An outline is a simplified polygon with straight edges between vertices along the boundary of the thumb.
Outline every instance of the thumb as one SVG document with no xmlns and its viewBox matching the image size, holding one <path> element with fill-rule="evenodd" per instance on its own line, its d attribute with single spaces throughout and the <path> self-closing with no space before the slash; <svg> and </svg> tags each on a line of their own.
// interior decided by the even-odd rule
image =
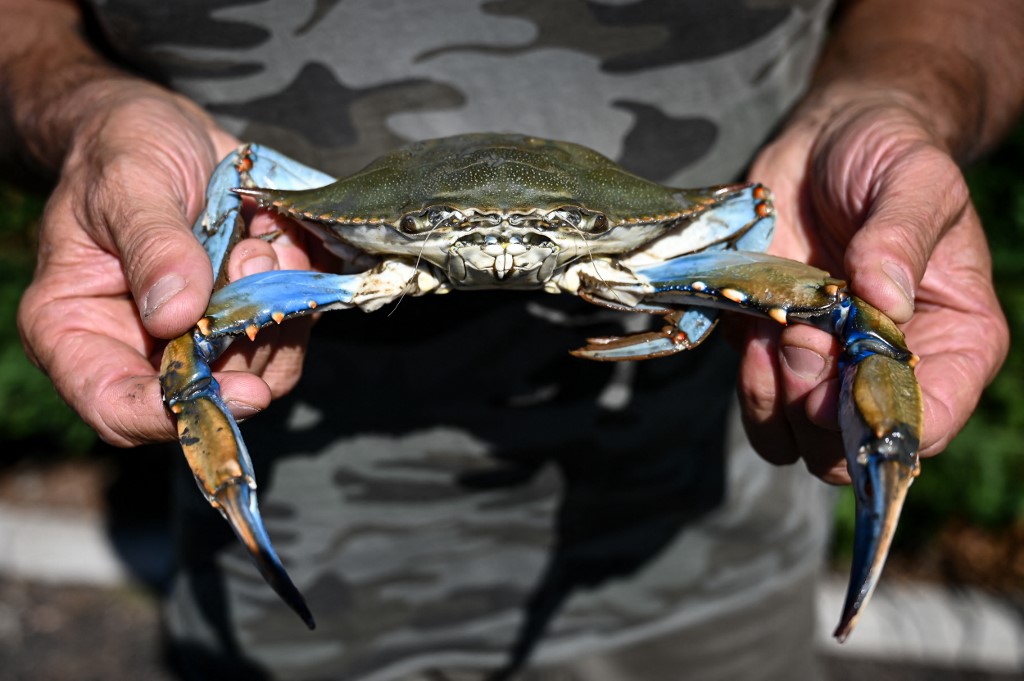
<svg viewBox="0 0 1024 681">
<path fill-rule="evenodd" d="M 925 146 L 904 154 L 887 166 L 879 170 L 872 194 L 868 199 L 865 222 L 851 239 L 845 255 L 844 268 L 856 293 L 900 324 L 908 321 L 914 312 L 917 289 L 938 241 L 962 215 L 968 204 L 968 191 L 960 170 L 948 156 L 934 147 Z"/>
<path fill-rule="evenodd" d="M 169 338 L 185 332 L 200 318 L 207 306 L 213 283 L 212 267 L 204 249 L 191 232 L 191 219 L 186 213 L 188 204 L 199 205 L 202 194 L 193 201 L 180 200 L 180 192 L 146 174 L 146 181 L 132 181 L 130 193 L 122 186 L 112 186 L 107 182 L 100 205 L 102 220 L 116 249 L 120 255 L 128 283 L 147 331 L 156 337 Z M 187 184 L 200 186 L 201 177 Z"/>
</svg>

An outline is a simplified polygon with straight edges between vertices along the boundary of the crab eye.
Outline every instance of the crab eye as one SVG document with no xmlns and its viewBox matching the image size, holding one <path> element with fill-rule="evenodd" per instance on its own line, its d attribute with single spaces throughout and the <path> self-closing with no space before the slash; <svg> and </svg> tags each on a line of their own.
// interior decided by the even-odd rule
<svg viewBox="0 0 1024 681">
<path fill-rule="evenodd" d="M 592 223 L 591 230 L 595 232 L 599 232 L 603 231 L 607 229 L 608 223 L 606 216 L 603 214 L 597 214 L 594 218 Z"/>
<path fill-rule="evenodd" d="M 551 226 L 556 227 L 564 226 L 574 228 L 580 226 L 581 216 L 579 211 L 571 207 L 567 207 L 549 212 L 545 219 Z"/>
<path fill-rule="evenodd" d="M 430 210 L 427 215 L 429 223 L 431 228 L 437 228 L 445 223 L 455 216 L 455 212 L 453 209 L 446 207 L 438 207 Z"/>
<path fill-rule="evenodd" d="M 432 230 L 447 227 L 455 226 L 467 218 L 462 212 L 455 208 L 447 206 L 438 206 L 429 209 L 425 214 L 425 222 L 420 226 L 421 230 Z"/>
<path fill-rule="evenodd" d="M 453 226 L 458 224 L 465 219 L 465 215 L 456 209 L 445 206 L 436 206 L 425 209 L 421 212 L 408 214 L 401 218 L 398 224 L 398 230 L 408 234 L 423 234 L 434 230 Z"/>
</svg>

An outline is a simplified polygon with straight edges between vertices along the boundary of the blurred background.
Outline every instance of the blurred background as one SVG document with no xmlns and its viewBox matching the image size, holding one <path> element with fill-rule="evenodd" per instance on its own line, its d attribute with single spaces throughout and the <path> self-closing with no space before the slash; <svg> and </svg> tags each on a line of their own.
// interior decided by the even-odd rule
<svg viewBox="0 0 1024 681">
<path fill-rule="evenodd" d="M 120 451 L 106 446 L 57 397 L 47 379 L 25 358 L 14 321 L 19 297 L 33 274 L 35 228 L 46 198 L 42 192 L 0 182 L 0 453 L 0 679 L 172 679 L 160 662 L 158 599 L 168 580 L 172 550 L 167 522 L 169 475 L 183 461 L 170 446 Z M 1024 125 L 1019 125 L 1006 144 L 968 172 L 968 180 L 991 242 L 996 282 L 1013 337 L 1009 359 L 965 430 L 939 458 L 928 461 L 909 498 L 882 586 L 868 614 L 882 619 L 859 645 L 857 634 L 843 650 L 826 640 L 837 597 L 849 565 L 853 531 L 853 495 L 846 489 L 837 507 L 832 592 L 824 594 L 821 651 L 831 679 L 1024 679 L 1024 498 L 1024 282 Z M 885 631 L 893 620 L 905 615 L 914 619 L 921 650 L 907 651 L 905 632 Z M 55 541 L 67 547 L 61 554 L 45 554 Z M 927 626 L 956 630 L 934 635 Z M 901 639 L 887 648 L 886 639 Z"/>
</svg>

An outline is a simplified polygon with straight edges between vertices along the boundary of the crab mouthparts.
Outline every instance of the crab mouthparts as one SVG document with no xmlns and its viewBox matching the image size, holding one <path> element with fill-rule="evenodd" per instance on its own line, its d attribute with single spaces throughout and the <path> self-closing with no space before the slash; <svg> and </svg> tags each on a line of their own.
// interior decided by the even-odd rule
<svg viewBox="0 0 1024 681">
<path fill-rule="evenodd" d="M 546 236 L 532 232 L 520 233 L 473 233 L 459 239 L 448 249 L 447 270 L 450 281 L 458 288 L 539 288 L 551 277 L 557 262 L 558 246 Z"/>
</svg>

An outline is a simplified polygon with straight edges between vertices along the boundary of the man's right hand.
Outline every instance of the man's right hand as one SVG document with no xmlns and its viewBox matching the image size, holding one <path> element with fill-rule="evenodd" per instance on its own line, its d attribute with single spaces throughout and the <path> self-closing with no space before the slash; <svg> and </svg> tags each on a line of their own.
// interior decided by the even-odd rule
<svg viewBox="0 0 1024 681">
<path fill-rule="evenodd" d="M 206 183 L 215 164 L 239 144 L 192 103 L 144 81 L 97 82 L 69 146 L 58 183 L 48 203 L 39 229 L 39 257 L 34 279 L 21 301 L 17 321 L 27 353 L 53 382 L 60 395 L 108 442 L 122 447 L 174 438 L 173 421 L 162 405 L 156 367 L 163 344 L 158 341 L 186 333 L 204 313 L 213 279 L 209 259 L 191 232 L 191 224 L 203 206 Z M 221 392 L 236 418 L 244 418 L 266 407 L 272 398 L 289 390 L 299 378 L 305 329 L 291 330 L 289 342 L 261 333 L 262 349 L 241 356 L 236 352 L 220 365 Z M 233 250 L 229 271 L 230 279 L 273 268 L 308 269 L 309 261 L 287 234 L 273 243 L 247 238 Z"/>
</svg>

